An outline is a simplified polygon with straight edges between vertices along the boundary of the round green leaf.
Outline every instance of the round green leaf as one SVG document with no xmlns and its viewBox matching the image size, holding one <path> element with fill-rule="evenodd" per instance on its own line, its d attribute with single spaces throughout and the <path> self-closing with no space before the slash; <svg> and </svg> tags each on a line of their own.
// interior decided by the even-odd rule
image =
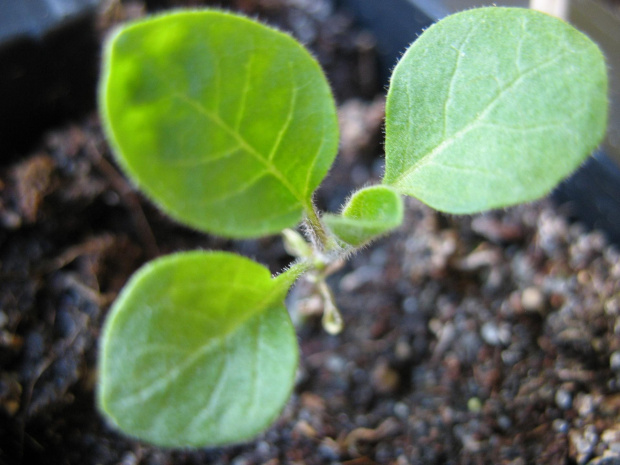
<svg viewBox="0 0 620 465">
<path fill-rule="evenodd" d="M 322 220 L 338 238 L 348 244 L 357 247 L 399 226 L 403 219 L 403 204 L 400 195 L 387 186 L 371 186 L 355 192 L 345 205 L 340 215 L 325 214 Z"/>
<path fill-rule="evenodd" d="M 394 71 L 386 105 L 386 170 L 384 182 L 401 192 L 418 198 L 436 209 L 453 213 L 470 213 L 536 199 L 546 194 L 561 180 L 574 171 L 603 139 L 607 115 L 607 78 L 604 58 L 595 44 L 567 23 L 542 13 L 525 9 L 491 7 L 471 10 L 448 17 L 429 28 L 408 50 Z"/>
<path fill-rule="evenodd" d="M 311 196 L 327 172 L 337 151 L 338 133 L 335 104 L 324 75 L 314 58 L 290 36 L 243 17 L 217 11 L 173 12 L 134 23 L 119 30 L 108 42 L 103 58 L 104 70 L 100 86 L 100 104 L 102 119 L 120 165 L 133 181 L 166 212 L 179 221 L 204 231 L 230 237 L 255 237 L 276 232 L 299 223 L 304 208 L 309 208 Z"/>
<path fill-rule="evenodd" d="M 298 358 L 295 333 L 283 301 L 291 279 L 273 280 L 267 269 L 251 260 L 229 253 L 188 252 L 168 256 L 149 263 L 134 275 L 115 303 L 105 325 L 100 350 L 100 379 L 98 397 L 100 408 L 115 425 L 126 433 L 161 446 L 200 446 L 224 444 L 248 439 L 268 426 L 280 412 L 292 391 Z"/>
</svg>

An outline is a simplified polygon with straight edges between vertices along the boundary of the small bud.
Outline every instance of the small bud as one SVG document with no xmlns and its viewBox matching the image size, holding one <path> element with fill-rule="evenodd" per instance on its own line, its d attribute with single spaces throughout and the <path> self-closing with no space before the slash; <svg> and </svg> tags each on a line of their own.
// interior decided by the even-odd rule
<svg viewBox="0 0 620 465">
<path fill-rule="evenodd" d="M 287 253 L 295 257 L 301 258 L 304 257 L 309 257 L 312 255 L 312 251 L 309 245 L 301 235 L 297 231 L 287 228 L 282 231 L 282 234 L 284 243 L 284 247 Z"/>
<path fill-rule="evenodd" d="M 318 288 L 323 298 L 324 304 L 322 323 L 324 330 L 331 335 L 338 335 L 342 330 L 344 325 L 342 317 L 334 302 L 333 294 L 325 282 L 321 280 L 318 284 Z"/>
<path fill-rule="evenodd" d="M 344 325 L 343 324 L 342 316 L 336 306 L 331 302 L 325 302 L 325 306 L 323 315 L 322 320 L 322 324 L 325 331 L 331 335 L 335 335 L 339 334 L 342 330 Z"/>
</svg>

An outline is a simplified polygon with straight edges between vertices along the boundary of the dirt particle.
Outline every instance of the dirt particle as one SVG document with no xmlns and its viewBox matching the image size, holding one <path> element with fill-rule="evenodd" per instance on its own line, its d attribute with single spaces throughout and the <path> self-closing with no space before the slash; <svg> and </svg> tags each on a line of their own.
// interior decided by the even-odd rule
<svg viewBox="0 0 620 465">
<path fill-rule="evenodd" d="M 487 322 L 482 325 L 481 331 L 481 335 L 483 340 L 488 344 L 493 346 L 497 346 L 506 345 L 510 342 L 511 336 L 510 328 L 508 324 L 504 324 L 499 326 L 494 322 Z"/>
<path fill-rule="evenodd" d="M 17 214 L 22 218 L 25 223 L 30 224 L 36 222 L 39 209 L 44 197 L 51 192 L 53 184 L 53 175 L 55 168 L 55 162 L 50 156 L 44 153 L 40 153 L 28 158 L 17 165 L 12 169 L 9 186 L 11 190 L 9 195 L 13 196 Z"/>
<path fill-rule="evenodd" d="M 589 425 L 583 430 L 572 430 L 569 432 L 570 450 L 570 456 L 580 465 L 586 464 L 590 459 L 598 442 L 599 438 L 595 426 Z"/>
<path fill-rule="evenodd" d="M 563 410 L 569 410 L 572 406 L 572 396 L 570 392 L 564 389 L 558 389 L 555 394 L 555 400 L 556 404 L 559 408 Z"/>
<path fill-rule="evenodd" d="M 610 368 L 615 372 L 620 372 L 620 351 L 616 351 L 611 354 L 610 359 Z"/>
<path fill-rule="evenodd" d="M 521 303 L 524 310 L 534 312 L 538 312 L 543 310 L 545 302 L 544 296 L 542 292 L 539 288 L 535 287 L 529 287 L 523 290 L 521 298 Z"/>
<path fill-rule="evenodd" d="M 400 385 L 400 376 L 398 372 L 392 368 L 390 366 L 388 362 L 384 360 L 379 360 L 376 364 L 372 371 L 371 377 L 371 381 L 374 388 L 378 393 L 385 394 L 392 393 L 396 391 Z"/>
</svg>

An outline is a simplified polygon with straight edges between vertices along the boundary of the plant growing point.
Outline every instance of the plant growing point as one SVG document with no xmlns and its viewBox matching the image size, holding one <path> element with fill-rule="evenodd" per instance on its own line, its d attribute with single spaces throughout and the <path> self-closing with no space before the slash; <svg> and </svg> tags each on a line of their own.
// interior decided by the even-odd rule
<svg viewBox="0 0 620 465">
<path fill-rule="evenodd" d="M 408 50 L 394 70 L 386 102 L 386 169 L 382 184 L 354 191 L 340 213 L 319 213 L 311 200 L 337 153 L 338 133 L 335 104 L 327 81 L 315 59 L 290 36 L 243 17 L 214 10 L 169 13 L 135 22 L 120 29 L 107 42 L 99 94 L 102 120 L 117 161 L 135 185 L 175 220 L 204 232 L 234 238 L 258 237 L 282 231 L 288 252 L 298 258 L 289 269 L 272 278 L 266 268 L 246 258 L 226 252 L 181 252 L 149 262 L 131 278 L 110 310 L 101 339 L 98 402 L 106 417 L 125 433 L 159 445 L 173 447 L 221 445 L 250 439 L 274 421 L 293 389 L 298 356 L 294 330 L 283 302 L 287 292 L 300 275 L 308 273 L 324 303 L 324 328 L 334 334 L 342 329 L 342 319 L 325 279 L 345 257 L 401 225 L 403 217 L 402 194 L 413 196 L 437 209 L 451 213 L 472 213 L 539 199 L 579 166 L 603 138 L 607 116 L 607 77 L 604 59 L 597 46 L 567 23 L 535 11 L 492 7 L 467 11 L 448 17 L 428 29 Z M 305 238 L 293 229 L 303 222 Z"/>
</svg>

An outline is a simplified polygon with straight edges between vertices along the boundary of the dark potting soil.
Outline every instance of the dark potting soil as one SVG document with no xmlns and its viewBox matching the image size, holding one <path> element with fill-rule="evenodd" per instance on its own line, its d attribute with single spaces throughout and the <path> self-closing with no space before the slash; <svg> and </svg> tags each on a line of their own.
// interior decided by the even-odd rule
<svg viewBox="0 0 620 465">
<path fill-rule="evenodd" d="M 471 217 L 443 216 L 409 199 L 405 224 L 397 232 L 359 253 L 331 281 L 347 326 L 340 336 L 328 336 L 320 327 L 317 303 L 300 281 L 288 302 L 298 327 L 301 356 L 297 385 L 290 401 L 274 425 L 250 443 L 225 448 L 177 451 L 163 450 L 122 436 L 107 425 L 95 408 L 97 340 L 107 309 L 130 274 L 147 259 L 174 251 L 200 248 L 233 250 L 264 263 L 276 272 L 290 261 L 277 237 L 251 241 L 231 241 L 206 236 L 174 224 L 136 193 L 117 170 L 95 116 L 49 134 L 39 149 L 0 171 L 0 464 L 238 464 L 551 464 L 620 464 L 620 253 L 600 234 L 566 222 L 559 209 L 547 201 Z M 262 18 L 292 32 L 310 46 L 325 67 L 338 97 L 342 139 L 338 161 L 318 194 L 320 206 L 335 211 L 353 188 L 378 181 L 382 171 L 383 89 L 377 77 L 374 37 L 354 27 L 350 19 L 323 0 L 238 0 L 224 5 Z M 142 2 L 112 3 L 101 16 L 102 25 L 144 12 Z M 183 2 L 149 1 L 150 8 L 178 6 Z"/>
</svg>

